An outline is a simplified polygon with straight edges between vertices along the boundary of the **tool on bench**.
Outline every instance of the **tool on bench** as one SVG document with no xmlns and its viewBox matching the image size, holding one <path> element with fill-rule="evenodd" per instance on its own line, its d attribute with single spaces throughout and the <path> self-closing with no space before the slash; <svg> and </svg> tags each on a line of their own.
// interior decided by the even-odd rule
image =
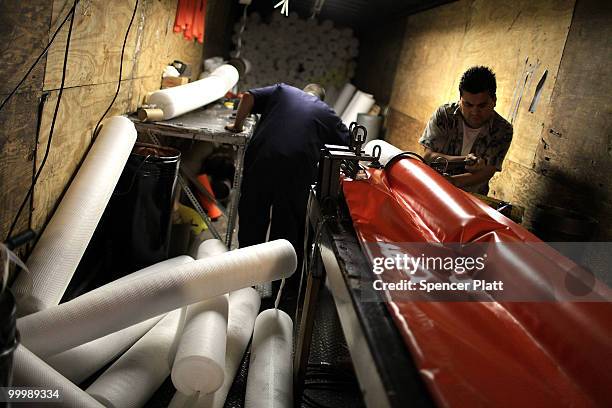
<svg viewBox="0 0 612 408">
<path fill-rule="evenodd" d="M 477 159 L 468 158 L 458 161 L 452 161 L 440 156 L 439 156 L 432 160 L 429 164 L 433 169 L 444 175 L 449 174 L 457 174 L 466 172 L 466 166 L 468 166 L 476 164 Z"/>
</svg>

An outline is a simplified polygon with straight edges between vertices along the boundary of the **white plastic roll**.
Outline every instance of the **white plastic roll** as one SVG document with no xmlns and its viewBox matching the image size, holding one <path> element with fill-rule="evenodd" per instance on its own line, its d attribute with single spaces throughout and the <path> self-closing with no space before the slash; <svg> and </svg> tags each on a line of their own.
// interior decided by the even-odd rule
<svg viewBox="0 0 612 408">
<path fill-rule="evenodd" d="M 359 113 L 367 113 L 375 103 L 373 95 L 362 92 L 358 90 L 353 97 L 353 98 L 344 112 L 342 116 L 342 120 L 348 128 L 351 123 L 356 121 Z"/>
<path fill-rule="evenodd" d="M 214 392 L 223 384 L 228 313 L 228 295 L 222 295 L 211 299 L 188 306 L 186 310 L 186 324 L 179 344 L 176 358 L 171 373 L 173 383 L 179 392 L 186 395 L 191 395 L 197 392 L 203 395 Z M 198 248 L 197 259 L 203 259 L 227 252 L 227 248 L 222 241 L 215 239 L 210 239 L 201 243 Z"/>
<path fill-rule="evenodd" d="M 260 306 L 260 295 L 252 288 L 246 288 L 229 293 L 229 314 L 227 330 L 227 338 L 223 385 L 217 391 L 212 394 L 200 396 L 196 403 L 191 405 L 190 397 L 177 392 L 168 407 L 178 408 L 182 407 L 207 408 L 223 408 L 228 394 L 243 357 L 252 334 L 255 322 Z"/>
<path fill-rule="evenodd" d="M 381 156 L 379 161 L 382 165 L 386 165 L 390 159 L 403 152 L 401 150 L 385 141 L 381 140 L 372 140 L 366 144 L 364 149 L 367 154 L 373 154 L 373 150 L 374 146 L 381 146 Z"/>
<path fill-rule="evenodd" d="M 199 392 L 203 395 L 214 392 L 223 384 L 225 359 L 228 310 L 228 295 L 213 298 L 188 307 L 186 321 L 172 370 L 171 375 L 173 383 L 179 392 L 189 395 Z"/>
<path fill-rule="evenodd" d="M 202 242 L 199 246 L 197 250 L 196 259 L 203 259 L 212 256 L 222 254 L 228 251 L 227 247 L 225 245 L 221 240 L 215 239 L 209 239 Z"/>
<path fill-rule="evenodd" d="M 74 383 L 78 384 L 96 372 L 130 347 L 156 324 L 164 316 L 158 316 L 138 324 L 81 345 L 45 359 L 47 363 Z M 119 279 L 121 281 L 164 271 L 171 267 L 194 261 L 190 256 L 179 256 L 153 265 Z"/>
<path fill-rule="evenodd" d="M 259 283 L 285 278 L 292 275 L 297 265 L 294 247 L 287 240 L 276 240 L 270 242 L 236 250 L 223 254 L 177 266 L 163 272 L 111 283 L 87 293 L 66 303 L 18 319 L 17 326 L 22 336 L 22 343 L 39 355 L 46 356 L 55 354 L 177 308 Z"/>
<path fill-rule="evenodd" d="M 380 130 L 382 123 L 382 116 L 375 115 L 371 115 L 364 113 L 360 113 L 357 117 L 357 124 L 364 126 L 367 129 L 366 144 L 370 141 L 378 138 Z"/>
<path fill-rule="evenodd" d="M 356 91 L 356 87 L 350 83 L 346 83 L 342 89 L 336 101 L 333 106 L 334 110 L 338 116 L 341 116 L 351 100 Z"/>
<path fill-rule="evenodd" d="M 180 310 L 176 310 L 169 313 L 152 329 L 137 342 L 91 385 L 87 388 L 86 392 L 106 407 L 121 408 L 142 407 L 169 375 L 177 343 L 180 336 L 182 315 Z"/>
<path fill-rule="evenodd" d="M 56 403 L 50 400 L 41 405 L 48 407 L 66 407 L 101 408 L 104 406 L 63 376 L 22 345 L 19 345 L 15 351 L 13 357 L 13 387 L 34 387 L 49 390 L 57 390 L 62 399 Z"/>
<path fill-rule="evenodd" d="M 259 314 L 255 322 L 245 400 L 245 408 L 284 408 L 293 406 L 293 377 L 292 360 L 293 324 L 291 318 L 283 311 L 276 309 L 269 309 Z"/>
<path fill-rule="evenodd" d="M 129 348 L 154 326 L 160 321 L 163 316 L 158 316 L 127 328 L 47 358 L 46 362 L 52 367 L 68 379 L 76 384 L 80 383 L 95 373 Z"/>
<path fill-rule="evenodd" d="M 208 104 L 222 97 L 238 82 L 239 76 L 238 72 L 235 67 L 226 64 L 217 68 L 206 78 L 183 85 L 157 91 L 152 94 L 149 99 L 149 103 L 155 105 L 164 111 L 164 119 L 170 119 L 191 111 Z"/>
<path fill-rule="evenodd" d="M 76 176 L 33 250 L 27 262 L 33 283 L 31 293 L 27 297 L 29 286 L 27 277 L 22 272 L 12 289 L 18 299 L 21 295 L 28 298 L 18 305 L 18 315 L 24 315 L 53 306 L 59 303 L 83 255 L 116 185 L 136 140 L 137 133 L 132 122 L 124 117 L 114 116 L 105 121 L 97 138 Z"/>
</svg>

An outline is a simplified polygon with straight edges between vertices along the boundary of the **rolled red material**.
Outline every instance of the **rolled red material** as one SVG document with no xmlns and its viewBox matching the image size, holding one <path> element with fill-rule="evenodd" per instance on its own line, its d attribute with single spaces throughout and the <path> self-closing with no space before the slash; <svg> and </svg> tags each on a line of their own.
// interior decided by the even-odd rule
<svg viewBox="0 0 612 408">
<path fill-rule="evenodd" d="M 608 391 L 612 378 L 612 304 L 608 302 L 462 302 L 400 301 L 385 292 L 387 306 L 437 404 L 446 407 L 483 406 L 509 407 L 520 406 L 581 406 L 612 406 L 612 393 Z M 564 270 L 571 267 L 571 262 L 543 243 L 535 236 L 475 198 L 453 186 L 434 170 L 415 159 L 402 159 L 386 170 L 369 170 L 370 179 L 358 181 L 343 179 L 343 191 L 359 238 L 364 248 L 398 242 L 423 243 L 522 243 L 526 245 L 510 245 L 508 252 L 498 252 L 494 259 L 494 273 L 505 274 L 517 272 L 505 282 L 539 291 L 550 289 L 549 280 L 557 277 L 550 274 L 551 266 Z M 521 261 L 521 269 L 508 269 L 517 260 Z M 368 257 L 373 251 L 363 251 Z"/>
</svg>

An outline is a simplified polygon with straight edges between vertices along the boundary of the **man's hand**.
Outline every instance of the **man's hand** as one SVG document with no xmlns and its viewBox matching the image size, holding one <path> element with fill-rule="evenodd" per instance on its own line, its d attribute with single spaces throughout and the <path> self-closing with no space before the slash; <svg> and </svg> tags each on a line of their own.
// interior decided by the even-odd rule
<svg viewBox="0 0 612 408">
<path fill-rule="evenodd" d="M 235 124 L 225 125 L 225 129 L 233 133 L 239 133 L 243 131 L 242 127 L 236 127 L 236 125 Z"/>
<path fill-rule="evenodd" d="M 466 164 L 465 168 L 466 170 L 467 171 L 471 173 L 475 173 L 484 169 L 486 165 L 485 161 L 481 158 L 479 158 L 473 155 L 474 154 L 469 154 L 465 159 L 472 163 L 470 164 Z"/>
</svg>

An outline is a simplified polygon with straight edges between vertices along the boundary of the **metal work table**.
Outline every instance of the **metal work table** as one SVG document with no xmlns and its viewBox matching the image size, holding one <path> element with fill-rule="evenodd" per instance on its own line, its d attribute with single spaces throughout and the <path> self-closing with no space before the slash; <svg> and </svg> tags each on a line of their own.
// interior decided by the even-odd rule
<svg viewBox="0 0 612 408">
<path fill-rule="evenodd" d="M 296 397 L 301 393 L 310 350 L 313 322 L 320 287 L 328 277 L 328 286 L 333 296 L 340 321 L 366 405 L 370 407 L 433 407 L 434 404 L 408 349 L 403 340 L 382 298 L 375 302 L 364 302 L 361 298 L 361 280 L 372 273 L 355 233 L 350 216 L 344 202 L 340 205 L 336 217 L 323 217 L 315 191 L 310 191 L 308 221 L 310 229 L 308 248 L 314 243 L 314 250 L 309 260 L 307 273 L 302 277 L 303 303 L 296 316 L 298 325 L 294 366 Z"/>
<path fill-rule="evenodd" d="M 227 230 L 225 240 L 227 246 L 231 247 L 232 237 L 234 232 L 241 184 L 245 150 L 256 124 L 254 117 L 247 118 L 244 125 L 244 131 L 240 133 L 233 133 L 226 130 L 225 126 L 233 122 L 233 111 L 224 107 L 220 103 L 207 106 L 172 119 L 156 122 L 142 122 L 134 115 L 127 116 L 134 124 L 138 132 L 153 136 L 176 137 L 193 140 L 219 143 L 232 145 L 235 151 L 234 166 L 235 170 L 231 198 L 227 212 Z M 216 233 L 208 218 L 203 214 L 205 220 L 210 228 Z M 185 183 L 180 180 L 182 186 L 186 187 Z M 188 195 L 192 195 L 191 191 L 186 191 Z M 186 175 L 193 181 L 189 174 Z"/>
</svg>

